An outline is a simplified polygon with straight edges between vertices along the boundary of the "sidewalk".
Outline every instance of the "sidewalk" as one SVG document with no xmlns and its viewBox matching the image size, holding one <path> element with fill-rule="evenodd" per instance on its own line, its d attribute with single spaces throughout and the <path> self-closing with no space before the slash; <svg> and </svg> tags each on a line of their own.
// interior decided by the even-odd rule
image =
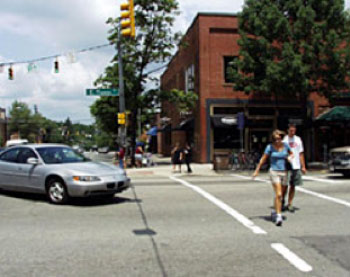
<svg viewBox="0 0 350 277">
<path fill-rule="evenodd" d="M 192 173 L 187 173 L 187 167 L 184 163 L 181 168 L 182 170 L 181 174 L 179 171 L 173 172 L 172 170 L 171 157 L 164 157 L 156 155 L 152 156 L 155 165 L 150 167 L 136 168 L 127 168 L 126 171 L 129 177 L 155 176 L 163 176 L 168 177 L 172 175 L 177 176 L 218 176 L 223 175 L 223 173 L 219 173 L 213 170 L 213 166 L 211 163 L 205 164 L 195 163 L 191 163 Z"/>
<path fill-rule="evenodd" d="M 246 175 L 251 175 L 254 171 L 239 171 L 237 172 L 230 170 L 214 171 L 212 163 L 191 163 L 192 173 L 187 173 L 187 169 L 186 164 L 182 164 L 182 171 L 181 173 L 177 171 L 175 172 L 172 171 L 172 166 L 170 157 L 164 157 L 156 155 L 153 155 L 153 159 L 155 166 L 139 168 L 127 168 L 126 171 L 129 177 L 135 177 L 158 176 L 168 177 L 172 175 L 175 176 L 206 176 L 210 177 L 219 176 L 225 176 L 225 175 L 238 173 Z M 328 173 L 328 168 L 326 164 L 320 163 L 308 163 L 308 172 L 316 173 Z"/>
</svg>

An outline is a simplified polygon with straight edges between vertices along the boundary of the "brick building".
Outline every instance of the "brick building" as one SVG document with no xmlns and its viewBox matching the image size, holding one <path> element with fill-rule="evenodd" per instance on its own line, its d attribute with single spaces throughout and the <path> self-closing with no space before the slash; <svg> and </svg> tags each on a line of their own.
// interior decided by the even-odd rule
<svg viewBox="0 0 350 277">
<path fill-rule="evenodd" d="M 317 132 L 301 119 L 302 109 L 300 102 L 295 99 L 287 99 L 278 101 L 254 96 L 247 96 L 243 92 L 235 91 L 227 73 L 228 64 L 239 56 L 238 33 L 238 19 L 236 15 L 232 14 L 199 13 L 194 20 L 184 37 L 185 44 L 179 48 L 161 77 L 161 86 L 163 90 L 180 89 L 186 91 L 195 91 L 199 97 L 197 107 L 192 113 L 184 115 L 179 114 L 169 103 L 163 103 L 159 124 L 160 131 L 158 135 L 158 152 L 169 156 L 171 149 L 177 141 L 183 144 L 187 141 L 193 144 L 193 161 L 204 163 L 213 161 L 214 153 L 237 151 L 243 148 L 245 152 L 255 151 L 260 153 L 269 141 L 271 131 L 276 128 L 286 130 L 289 122 L 295 122 L 298 126 L 298 135 L 302 134 L 308 160 L 320 159 L 318 150 L 321 146 L 317 144 Z M 328 100 L 313 93 L 309 98 L 307 110 L 310 120 L 329 107 Z M 244 113 L 245 124 L 241 131 L 238 125 L 237 114 Z M 308 132 L 303 132 L 303 128 L 308 125 Z"/>
</svg>

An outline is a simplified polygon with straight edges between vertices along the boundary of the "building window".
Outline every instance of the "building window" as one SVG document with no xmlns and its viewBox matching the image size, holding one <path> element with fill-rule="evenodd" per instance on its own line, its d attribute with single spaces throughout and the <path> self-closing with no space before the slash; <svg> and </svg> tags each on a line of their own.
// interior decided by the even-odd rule
<svg viewBox="0 0 350 277">
<path fill-rule="evenodd" d="M 185 71 L 185 91 L 186 93 L 190 91 L 194 91 L 194 85 L 195 75 L 194 68 L 194 64 L 191 64 Z"/>
<path fill-rule="evenodd" d="M 234 61 L 239 57 L 235 56 L 224 56 L 224 75 L 225 83 L 233 83 L 233 80 L 232 75 L 235 69 Z"/>
</svg>

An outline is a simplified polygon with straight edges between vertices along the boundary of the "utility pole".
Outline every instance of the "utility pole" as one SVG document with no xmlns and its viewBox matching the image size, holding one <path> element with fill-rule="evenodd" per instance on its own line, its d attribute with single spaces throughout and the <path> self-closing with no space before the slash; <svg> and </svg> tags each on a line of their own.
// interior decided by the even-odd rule
<svg viewBox="0 0 350 277">
<path fill-rule="evenodd" d="M 119 81 L 119 113 L 124 115 L 125 117 L 125 104 L 124 83 L 123 70 L 122 55 L 121 34 L 121 27 L 120 30 L 118 34 L 118 61 Z M 125 147 L 126 129 L 125 125 L 125 121 L 124 120 L 124 124 L 119 124 L 118 133 L 120 140 L 122 146 Z M 119 122 L 119 117 L 118 120 Z"/>
</svg>

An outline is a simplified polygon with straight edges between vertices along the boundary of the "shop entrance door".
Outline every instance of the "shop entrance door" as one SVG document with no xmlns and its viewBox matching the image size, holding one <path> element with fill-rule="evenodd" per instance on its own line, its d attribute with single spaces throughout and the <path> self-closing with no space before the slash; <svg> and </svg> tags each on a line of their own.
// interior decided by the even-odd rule
<svg viewBox="0 0 350 277">
<path fill-rule="evenodd" d="M 271 130 L 269 129 L 250 129 L 249 140 L 249 151 L 252 152 L 256 152 L 260 154 L 262 154 L 267 144 L 270 143 L 270 134 Z"/>
</svg>

